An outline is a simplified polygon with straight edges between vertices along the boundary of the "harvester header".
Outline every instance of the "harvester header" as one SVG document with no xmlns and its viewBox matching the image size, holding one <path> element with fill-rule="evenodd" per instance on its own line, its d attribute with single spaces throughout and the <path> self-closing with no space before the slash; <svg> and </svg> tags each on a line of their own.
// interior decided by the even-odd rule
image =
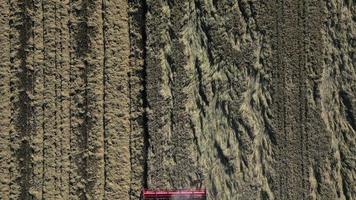
<svg viewBox="0 0 356 200">
<path fill-rule="evenodd" d="M 207 193 L 205 189 L 193 190 L 151 190 L 143 189 L 141 193 L 141 195 L 140 200 L 206 200 L 207 198 Z"/>
</svg>

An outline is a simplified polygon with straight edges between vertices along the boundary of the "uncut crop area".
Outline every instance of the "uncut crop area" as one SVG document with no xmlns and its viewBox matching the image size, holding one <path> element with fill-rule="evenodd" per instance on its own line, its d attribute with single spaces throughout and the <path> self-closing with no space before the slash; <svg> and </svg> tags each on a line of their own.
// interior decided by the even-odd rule
<svg viewBox="0 0 356 200">
<path fill-rule="evenodd" d="M 207 190 L 209 200 L 356 200 L 356 3 L 352 0 L 0 0 L 0 199 L 50 199 L 79 199 L 138 200 L 142 189 L 194 189 L 199 187 L 199 179 Z"/>
</svg>

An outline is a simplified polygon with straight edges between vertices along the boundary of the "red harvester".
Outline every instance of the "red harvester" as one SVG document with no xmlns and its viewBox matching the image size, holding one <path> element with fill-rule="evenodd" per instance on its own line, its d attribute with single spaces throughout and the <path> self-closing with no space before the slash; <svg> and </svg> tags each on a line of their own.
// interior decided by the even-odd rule
<svg viewBox="0 0 356 200">
<path fill-rule="evenodd" d="M 195 190 L 154 190 L 156 191 L 143 189 L 141 193 L 141 195 L 140 200 L 206 200 L 207 198 L 207 193 L 205 189 Z"/>
</svg>

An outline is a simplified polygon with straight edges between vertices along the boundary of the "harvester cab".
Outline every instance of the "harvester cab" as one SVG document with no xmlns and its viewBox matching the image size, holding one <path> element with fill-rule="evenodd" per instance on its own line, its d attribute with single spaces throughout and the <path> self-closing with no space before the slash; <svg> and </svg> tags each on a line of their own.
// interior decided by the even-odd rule
<svg viewBox="0 0 356 200">
<path fill-rule="evenodd" d="M 140 200 L 206 200 L 207 198 L 207 193 L 205 189 L 193 190 L 149 190 L 143 189 L 141 193 Z"/>
</svg>

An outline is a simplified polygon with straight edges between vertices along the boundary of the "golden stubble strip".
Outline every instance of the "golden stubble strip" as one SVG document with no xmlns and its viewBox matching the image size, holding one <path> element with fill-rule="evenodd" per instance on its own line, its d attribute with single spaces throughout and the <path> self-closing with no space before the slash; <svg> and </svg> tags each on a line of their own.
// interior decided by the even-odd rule
<svg viewBox="0 0 356 200">
<path fill-rule="evenodd" d="M 59 19 L 57 9 L 59 1 L 55 0 L 43 1 L 43 20 L 44 34 L 43 38 L 44 46 L 44 78 L 43 82 L 44 86 L 44 96 L 45 100 L 43 110 L 44 108 L 44 137 L 43 152 L 44 158 L 43 167 L 44 171 L 43 190 L 43 198 L 48 199 L 61 199 L 60 188 L 60 180 L 61 175 L 59 170 L 57 170 L 60 166 L 58 161 L 61 155 L 60 148 L 60 132 L 59 128 L 60 120 L 60 106 L 59 102 L 60 90 L 60 81 L 59 77 L 60 71 L 58 59 L 59 54 L 59 50 L 56 45 L 59 41 Z"/>
<path fill-rule="evenodd" d="M 43 113 L 42 109 L 43 97 L 43 82 L 42 78 L 43 62 L 43 49 L 42 10 L 40 1 L 11 1 L 10 6 L 10 11 L 11 45 L 10 49 L 11 53 L 11 76 L 10 81 L 11 101 L 11 113 L 10 136 L 12 153 L 11 164 L 10 163 L 11 175 L 10 198 L 17 199 L 28 199 L 33 198 L 38 199 L 42 199 L 42 156 L 43 128 L 42 130 L 43 120 Z"/>
<path fill-rule="evenodd" d="M 130 173 L 129 131 L 129 115 L 128 74 L 129 70 L 128 65 L 129 50 L 128 19 L 127 12 L 128 6 L 126 1 L 115 0 L 113 1 L 103 1 L 104 36 L 105 40 L 104 81 L 104 120 L 105 142 L 105 199 L 129 199 Z"/>
<path fill-rule="evenodd" d="M 2 177 L 0 181 L 0 199 L 9 199 L 10 185 L 10 166 L 9 166 L 11 157 L 10 144 L 10 113 L 11 111 L 10 102 L 10 43 L 9 37 L 10 33 L 9 20 L 9 15 L 10 9 L 8 1 L 0 1 L 0 46 L 3 48 L 0 52 L 0 111 L 1 109 L 0 116 L 0 177 Z"/>
<path fill-rule="evenodd" d="M 70 20 L 69 20 L 71 43 L 70 55 L 71 61 L 71 134 L 71 163 L 70 184 L 71 182 L 70 195 L 70 199 L 80 199 L 84 198 L 91 199 L 99 199 L 103 197 L 104 193 L 104 150 L 103 115 L 103 58 L 104 52 L 103 48 L 102 17 L 102 5 L 100 1 L 83 0 L 70 2 Z"/>
<path fill-rule="evenodd" d="M 10 59 L 11 63 L 10 72 L 10 102 L 11 108 L 10 131 L 10 143 L 11 151 L 10 172 L 11 170 L 10 179 L 10 198 L 16 199 L 20 197 L 21 188 L 20 184 L 17 180 L 21 178 L 20 171 L 19 162 L 16 156 L 16 152 L 19 147 L 19 134 L 16 128 L 16 123 L 18 115 L 18 110 L 17 112 L 15 103 L 19 101 L 18 92 L 19 79 L 16 75 L 19 70 L 20 60 L 17 55 L 20 48 L 20 42 L 18 38 L 20 34 L 18 30 L 16 30 L 15 23 L 19 21 L 19 16 L 15 14 L 17 7 L 16 2 L 11 2 L 10 7 L 10 17 L 9 21 L 10 29 Z"/>
<path fill-rule="evenodd" d="M 57 109 L 58 115 L 58 131 L 60 153 L 58 159 L 56 160 L 57 164 L 56 173 L 61 174 L 58 180 L 60 187 L 59 189 L 61 197 L 60 199 L 69 199 L 69 194 L 70 182 L 69 178 L 70 172 L 70 132 L 70 100 L 69 96 L 70 90 L 69 74 L 70 76 L 69 50 L 70 42 L 68 26 L 69 14 L 69 0 L 65 1 L 56 1 L 57 24 L 56 53 L 57 77 L 59 80 L 59 85 L 57 88 L 58 91 L 57 96 L 58 105 Z"/>
</svg>

